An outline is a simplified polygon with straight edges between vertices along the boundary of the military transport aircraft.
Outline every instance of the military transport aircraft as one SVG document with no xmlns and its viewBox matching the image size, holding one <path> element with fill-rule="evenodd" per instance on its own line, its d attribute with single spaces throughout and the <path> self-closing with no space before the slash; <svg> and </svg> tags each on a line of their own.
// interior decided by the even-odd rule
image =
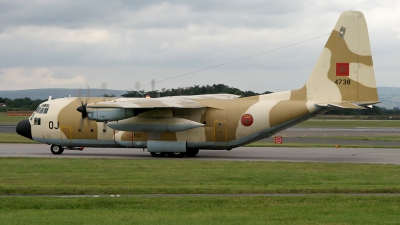
<svg viewBox="0 0 400 225">
<path fill-rule="evenodd" d="M 154 157 L 180 157 L 198 155 L 199 149 L 222 150 L 229 150 L 262 139 L 270 137 L 276 133 L 332 109 L 364 109 L 379 103 L 367 27 L 363 13 L 358 11 L 345 11 L 341 15 L 330 36 L 306 84 L 300 89 L 250 97 L 240 98 L 236 95 L 218 94 L 153 98 L 115 98 L 111 99 L 70 97 L 49 100 L 41 104 L 29 119 L 19 122 L 16 128 L 17 133 L 30 139 L 51 145 L 51 153 L 60 155 L 65 149 L 81 150 L 85 147 L 108 147 L 141 148 L 146 149 Z"/>
</svg>

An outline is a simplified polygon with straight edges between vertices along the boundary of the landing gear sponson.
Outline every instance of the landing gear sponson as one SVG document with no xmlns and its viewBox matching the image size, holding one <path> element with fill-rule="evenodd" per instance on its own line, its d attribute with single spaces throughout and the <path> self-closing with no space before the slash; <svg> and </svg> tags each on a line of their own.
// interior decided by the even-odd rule
<svg viewBox="0 0 400 225">
<path fill-rule="evenodd" d="M 187 149 L 186 152 L 150 152 L 151 156 L 154 157 L 164 157 L 166 156 L 174 158 L 181 158 L 186 156 L 188 157 L 192 157 L 196 156 L 199 152 L 199 149 Z"/>
</svg>

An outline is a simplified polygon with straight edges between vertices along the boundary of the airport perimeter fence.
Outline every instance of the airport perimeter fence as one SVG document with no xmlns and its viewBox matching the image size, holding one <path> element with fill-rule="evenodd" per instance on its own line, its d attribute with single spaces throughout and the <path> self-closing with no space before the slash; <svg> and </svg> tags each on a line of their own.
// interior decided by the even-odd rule
<svg viewBox="0 0 400 225">
<path fill-rule="evenodd" d="M 6 114 L 8 116 L 28 116 L 32 115 L 33 111 L 7 111 Z"/>
</svg>

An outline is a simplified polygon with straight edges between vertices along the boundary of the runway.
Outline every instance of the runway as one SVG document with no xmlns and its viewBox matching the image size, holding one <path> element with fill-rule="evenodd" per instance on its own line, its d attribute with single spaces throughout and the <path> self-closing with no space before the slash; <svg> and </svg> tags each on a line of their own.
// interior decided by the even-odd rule
<svg viewBox="0 0 400 225">
<path fill-rule="evenodd" d="M 126 159 L 173 160 L 210 160 L 233 161 L 253 161 L 284 162 L 309 162 L 332 163 L 357 163 L 380 164 L 396 164 L 400 165 L 400 149 L 370 148 L 296 148 L 274 147 L 270 148 L 260 147 L 242 147 L 227 151 L 201 150 L 197 157 L 183 158 L 152 158 L 148 152 L 144 152 L 140 149 L 114 148 L 107 149 L 101 148 L 86 148 L 82 151 L 66 151 L 61 155 L 53 155 L 50 151 L 48 145 L 40 144 L 0 144 L 0 157 L 34 157 L 57 158 L 121 158 Z"/>
</svg>

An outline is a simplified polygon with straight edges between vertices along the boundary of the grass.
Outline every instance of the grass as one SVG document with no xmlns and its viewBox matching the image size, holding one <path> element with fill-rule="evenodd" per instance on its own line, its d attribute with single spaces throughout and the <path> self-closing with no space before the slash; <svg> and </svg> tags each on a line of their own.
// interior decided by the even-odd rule
<svg viewBox="0 0 400 225">
<path fill-rule="evenodd" d="M 57 159 L 27 158 L 0 158 L 0 194 L 126 194 L 189 193 L 199 194 L 204 193 L 351 193 L 400 193 L 400 166 L 394 165 L 331 164 L 311 163 L 253 162 L 196 161 L 192 160 L 153 160 L 105 159 L 69 159 L 65 158 Z"/>
<path fill-rule="evenodd" d="M 255 142 L 250 144 L 246 145 L 246 147 L 283 147 L 304 148 L 335 148 L 336 144 L 315 143 L 287 143 L 277 144 L 270 142 Z M 399 148 L 399 146 L 389 146 L 373 145 L 353 144 L 355 145 L 347 144 L 341 144 L 339 141 L 338 144 L 342 148 Z"/>
<path fill-rule="evenodd" d="M 332 139 L 349 140 L 360 140 L 379 141 L 400 141 L 400 136 L 335 136 L 317 137 L 308 136 L 302 138 L 319 139 Z"/>
<path fill-rule="evenodd" d="M 26 197 L 0 198 L 0 224 L 314 224 L 397 224 L 400 219 L 399 209 L 400 197 L 324 196 L 312 196 L 310 197 L 157 197 L 153 198 L 131 197 L 112 198 L 108 197 L 92 198 L 58 198 Z"/>
<path fill-rule="evenodd" d="M 308 120 L 293 127 L 310 128 L 320 128 L 318 127 L 325 128 L 357 128 L 361 127 L 376 128 L 399 128 L 400 126 L 400 120 L 319 120 L 316 119 L 312 120 Z"/>
<path fill-rule="evenodd" d="M 17 134 L 1 133 L 0 134 L 0 143 L 22 143 L 31 144 L 38 143 L 38 142 L 31 140 L 27 138 L 21 136 Z"/>
<path fill-rule="evenodd" d="M 28 116 L 14 116 L 0 115 L 0 124 L 16 124 L 22 120 L 29 118 Z"/>
</svg>

